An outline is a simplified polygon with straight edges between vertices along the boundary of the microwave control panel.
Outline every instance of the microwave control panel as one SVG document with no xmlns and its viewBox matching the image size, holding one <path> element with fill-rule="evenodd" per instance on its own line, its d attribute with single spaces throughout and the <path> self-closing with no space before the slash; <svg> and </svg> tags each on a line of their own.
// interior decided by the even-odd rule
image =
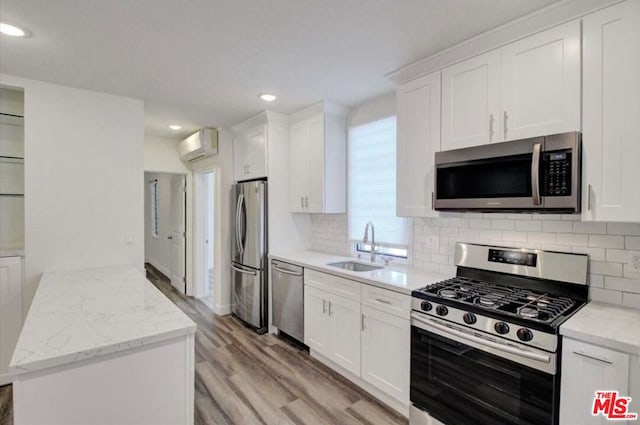
<svg viewBox="0 0 640 425">
<path fill-rule="evenodd" d="M 560 151 L 544 152 L 542 160 L 542 196 L 571 196 L 572 156 L 571 150 Z"/>
</svg>

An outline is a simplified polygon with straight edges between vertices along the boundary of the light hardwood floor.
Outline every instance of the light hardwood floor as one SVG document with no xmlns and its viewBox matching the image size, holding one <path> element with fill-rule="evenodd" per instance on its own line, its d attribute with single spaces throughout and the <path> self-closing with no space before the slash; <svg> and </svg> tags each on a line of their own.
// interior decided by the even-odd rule
<svg viewBox="0 0 640 425">
<path fill-rule="evenodd" d="M 408 424 L 407 420 L 379 402 L 371 396 L 327 367 L 310 357 L 308 353 L 287 343 L 273 335 L 257 335 L 231 316 L 215 316 L 209 308 L 197 299 L 183 296 L 173 289 L 167 279 L 149 266 L 147 277 L 170 299 L 197 323 L 195 354 L 196 365 L 195 394 L 195 425 L 254 424 L 282 425 L 299 424 L 319 425 L 394 424 Z M 12 425 L 11 386 L 0 387 L 0 425 Z"/>
</svg>

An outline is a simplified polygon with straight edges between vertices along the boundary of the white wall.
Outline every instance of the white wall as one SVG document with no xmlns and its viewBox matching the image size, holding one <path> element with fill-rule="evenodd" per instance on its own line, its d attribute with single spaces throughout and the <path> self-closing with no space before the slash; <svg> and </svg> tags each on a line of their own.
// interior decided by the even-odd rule
<svg viewBox="0 0 640 425">
<path fill-rule="evenodd" d="M 190 170 L 180 161 L 177 149 L 179 141 L 172 139 L 155 136 L 145 136 L 144 143 L 144 171 L 179 173 L 185 174 Z"/>
<path fill-rule="evenodd" d="M 144 221 L 145 243 L 145 262 L 148 262 L 169 278 L 171 275 L 171 242 L 168 238 L 171 234 L 171 213 L 172 191 L 172 178 L 173 174 L 165 173 L 156 173 L 144 172 L 144 195 L 145 217 Z M 158 237 L 152 235 L 151 208 L 151 198 L 150 181 L 158 179 Z"/>
<path fill-rule="evenodd" d="M 25 264 L 26 278 L 23 293 L 24 313 L 29 306 L 43 271 L 79 269 L 120 264 L 132 264 L 143 271 L 143 189 L 140 183 L 143 175 L 143 155 L 144 109 L 142 101 L 134 99 L 56 85 L 2 74 L 0 84 L 24 88 L 25 100 L 25 229 Z M 133 237 L 134 244 L 126 244 L 127 234 Z"/>
<path fill-rule="evenodd" d="M 196 212 L 198 207 L 194 192 L 196 173 L 202 171 L 215 170 L 215 186 L 216 210 L 214 216 L 214 254 L 216 258 L 215 262 L 214 313 L 222 315 L 231 313 L 231 287 L 230 283 L 231 243 L 230 217 L 231 211 L 231 187 L 233 183 L 233 157 L 232 136 L 229 129 L 219 129 L 219 154 L 188 164 L 193 173 L 187 184 L 187 204 L 192 207 L 187 220 L 187 235 L 194 235 L 196 231 L 205 230 L 196 228 Z M 187 292 L 192 296 L 195 292 L 195 269 L 194 256 L 196 248 L 196 240 L 194 236 L 191 242 L 187 244 Z"/>
</svg>

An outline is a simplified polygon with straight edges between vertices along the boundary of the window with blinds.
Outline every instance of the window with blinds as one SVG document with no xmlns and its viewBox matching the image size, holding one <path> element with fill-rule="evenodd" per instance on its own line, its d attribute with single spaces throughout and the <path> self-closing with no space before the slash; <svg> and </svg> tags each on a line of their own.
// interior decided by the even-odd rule
<svg viewBox="0 0 640 425">
<path fill-rule="evenodd" d="M 158 237 L 158 180 L 154 180 L 150 182 L 150 202 L 151 224 L 151 228 L 152 236 Z"/>
<path fill-rule="evenodd" d="M 362 242 L 367 222 L 372 222 L 375 228 L 375 242 L 379 247 L 378 252 L 406 258 L 409 241 L 409 226 L 408 219 L 396 216 L 396 116 L 387 118 L 350 128 L 348 138 L 348 204 L 349 239 L 356 244 L 356 250 L 370 252 L 371 246 Z M 369 243 L 371 243 L 371 232 L 369 232 Z"/>
</svg>

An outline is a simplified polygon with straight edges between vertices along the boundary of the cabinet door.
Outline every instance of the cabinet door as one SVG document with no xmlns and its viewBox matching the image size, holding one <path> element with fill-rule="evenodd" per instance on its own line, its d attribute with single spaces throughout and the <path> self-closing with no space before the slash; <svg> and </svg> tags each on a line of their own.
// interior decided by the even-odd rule
<svg viewBox="0 0 640 425">
<path fill-rule="evenodd" d="M 618 352 L 565 338 L 563 343 L 560 412 L 560 425 L 572 425 L 576 424 L 597 425 L 610 423 L 604 416 L 591 416 L 594 395 L 596 391 L 618 390 L 621 395 L 628 396 L 629 364 L 629 356 Z"/>
<path fill-rule="evenodd" d="M 291 125 L 290 130 L 290 210 L 293 212 L 305 212 L 304 198 L 308 190 L 309 184 L 309 127 L 306 121 L 302 121 Z"/>
<path fill-rule="evenodd" d="M 440 73 L 437 72 L 402 85 L 397 92 L 397 103 L 398 123 L 397 127 L 396 206 L 398 216 L 421 217 L 431 217 L 438 216 L 437 212 L 433 210 L 434 172 L 434 153 L 440 150 L 440 94 L 441 88 Z"/>
<path fill-rule="evenodd" d="M 247 163 L 248 151 L 247 153 L 248 142 L 244 134 L 235 134 L 233 139 L 234 173 L 234 179 L 237 181 L 246 180 L 248 173 L 248 161 Z"/>
<path fill-rule="evenodd" d="M 308 192 L 305 199 L 305 205 L 307 208 L 307 212 L 314 213 L 324 213 L 325 181 L 325 124 L 324 113 L 308 119 L 309 139 L 308 154 L 309 158 L 308 165 L 308 176 L 309 181 Z"/>
<path fill-rule="evenodd" d="M 548 30 L 503 47 L 501 53 L 502 67 L 501 78 L 502 84 L 501 97 L 503 126 L 498 138 L 504 140 L 512 140 L 571 131 L 580 131 L 580 69 L 581 65 L 580 32 L 580 21 L 575 21 Z"/>
<path fill-rule="evenodd" d="M 267 132 L 266 125 L 261 125 L 248 132 L 247 137 L 248 146 L 247 149 L 247 161 L 249 166 L 247 179 L 251 179 L 262 178 L 267 176 L 266 169 L 266 163 L 267 159 L 266 154 Z"/>
<path fill-rule="evenodd" d="M 0 386 L 12 381 L 9 375 L 9 364 L 21 330 L 22 322 L 22 262 L 20 257 L 5 257 L 0 259 Z"/>
<path fill-rule="evenodd" d="M 329 347 L 330 336 L 329 315 L 328 311 L 329 305 L 328 294 L 323 291 L 305 285 L 304 290 L 304 333 L 305 331 L 304 341 L 310 348 L 327 357 L 331 355 Z"/>
<path fill-rule="evenodd" d="M 409 403 L 410 338 L 410 321 L 367 306 L 362 306 L 362 378 L 384 392 L 405 404 Z"/>
<path fill-rule="evenodd" d="M 331 296 L 329 308 L 331 336 L 330 355 L 330 359 L 347 370 L 359 376 L 360 374 L 361 352 L 361 328 L 360 303 L 352 300 L 337 296 Z"/>
<path fill-rule="evenodd" d="M 583 188 L 583 220 L 640 222 L 640 29 L 640 1 L 627 1 L 586 16 L 583 21 L 583 154 L 582 158 L 583 170 L 582 184 Z"/>
<path fill-rule="evenodd" d="M 442 70 L 442 150 L 447 150 L 474 146 L 500 140 L 499 128 L 501 128 L 500 103 L 499 93 L 500 87 L 500 51 L 496 50 L 475 57 Z"/>
</svg>

